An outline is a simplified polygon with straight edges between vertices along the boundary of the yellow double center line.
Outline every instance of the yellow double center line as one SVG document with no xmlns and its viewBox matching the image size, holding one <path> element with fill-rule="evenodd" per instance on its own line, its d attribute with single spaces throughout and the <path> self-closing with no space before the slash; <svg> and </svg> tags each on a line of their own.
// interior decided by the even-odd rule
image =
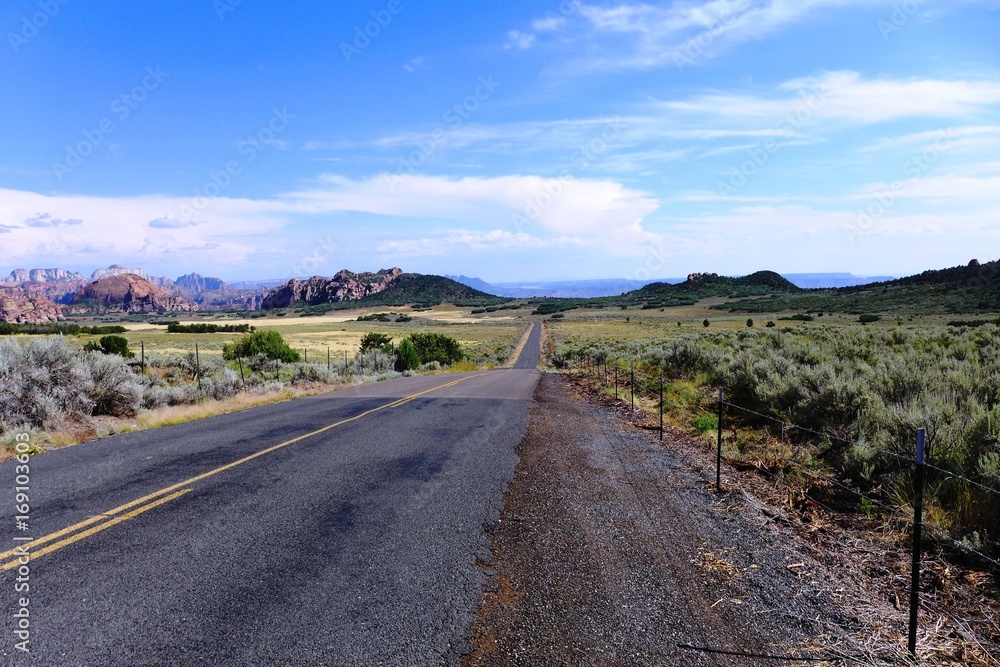
<svg viewBox="0 0 1000 667">
<path fill-rule="evenodd" d="M 135 517 L 147 511 L 176 499 L 192 491 L 188 486 L 299 442 L 380 411 L 400 406 L 426 394 L 453 386 L 483 374 L 480 373 L 455 380 L 405 397 L 278 444 L 157 491 L 37 539 L 24 543 L 21 547 L 0 553 L 0 571 L 7 571 L 23 564 L 24 550 L 28 551 L 31 561 Z"/>
</svg>

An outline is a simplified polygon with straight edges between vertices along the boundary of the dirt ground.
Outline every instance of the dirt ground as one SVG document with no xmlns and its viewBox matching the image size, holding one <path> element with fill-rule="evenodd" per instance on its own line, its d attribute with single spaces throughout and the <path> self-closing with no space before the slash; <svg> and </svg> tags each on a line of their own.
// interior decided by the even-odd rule
<svg viewBox="0 0 1000 667">
<path fill-rule="evenodd" d="M 482 565 L 494 576 L 478 610 L 465 665 L 741 665 L 816 664 L 787 657 L 818 658 L 817 638 L 847 624 L 830 598 L 834 587 L 815 584 L 823 567 L 752 511 L 744 511 L 743 495 L 716 494 L 711 486 L 714 476 L 680 452 L 661 447 L 651 435 L 623 425 L 612 412 L 579 396 L 565 377 L 546 373 L 538 386 L 528 431 L 500 521 L 491 531 L 493 561 Z"/>
</svg>

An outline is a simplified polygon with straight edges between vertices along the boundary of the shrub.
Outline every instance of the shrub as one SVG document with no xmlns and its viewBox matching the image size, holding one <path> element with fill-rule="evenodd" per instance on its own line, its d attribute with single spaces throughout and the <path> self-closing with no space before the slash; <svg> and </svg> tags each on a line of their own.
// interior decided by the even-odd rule
<svg viewBox="0 0 1000 667">
<path fill-rule="evenodd" d="M 433 361 L 437 361 L 443 365 L 462 360 L 465 356 L 458 341 L 453 338 L 440 334 L 430 332 L 413 334 L 407 338 L 416 350 L 419 359 L 418 364 Z"/>
<path fill-rule="evenodd" d="M 395 370 L 401 372 L 413 370 L 419 367 L 421 363 L 421 358 L 415 346 L 409 337 L 401 342 L 396 351 Z"/>
<path fill-rule="evenodd" d="M 127 339 L 121 336 L 115 335 L 109 335 L 100 338 L 99 343 L 89 342 L 84 346 L 84 350 L 90 352 L 94 351 L 102 353 L 106 355 L 117 355 L 124 358 L 133 358 L 136 356 L 129 350 Z"/>
<path fill-rule="evenodd" d="M 882 318 L 878 315 L 867 313 L 860 315 L 858 321 L 862 324 L 873 323 L 878 321 Z"/>
<path fill-rule="evenodd" d="M 142 395 L 142 387 L 123 358 L 117 355 L 90 355 L 69 348 L 62 339 L 29 340 L 22 343 L 8 339 L 0 342 L 0 422 L 10 425 L 23 424 L 41 428 L 57 424 L 65 420 L 93 415 L 129 416 L 135 413 Z"/>
<path fill-rule="evenodd" d="M 710 322 L 706 317 L 703 322 L 703 327 L 707 328 L 710 326 Z"/>
<path fill-rule="evenodd" d="M 362 353 L 374 350 L 379 350 L 385 353 L 390 353 L 392 345 L 392 337 L 384 334 L 374 332 L 370 332 L 365 334 L 361 341 L 360 350 Z"/>
<path fill-rule="evenodd" d="M 300 354 L 288 346 L 279 332 L 271 330 L 253 332 L 230 344 L 225 345 L 223 349 L 223 357 L 227 360 L 234 360 L 238 357 L 251 358 L 257 355 L 262 355 L 268 359 L 288 363 L 294 363 L 300 361 Z"/>
<path fill-rule="evenodd" d="M 135 415 L 142 398 L 143 388 L 120 355 L 104 356 L 90 355 L 86 361 L 90 376 L 84 388 L 93 405 L 91 415 L 106 415 L 120 417 L 131 417 Z"/>
<path fill-rule="evenodd" d="M 766 327 L 768 328 L 772 328 L 776 327 L 776 323 L 773 321 L 769 321 L 766 323 Z"/>
<path fill-rule="evenodd" d="M 749 328 L 753 328 L 754 324 L 754 323 L 753 319 L 747 319 L 746 324 L 747 327 Z"/>
</svg>

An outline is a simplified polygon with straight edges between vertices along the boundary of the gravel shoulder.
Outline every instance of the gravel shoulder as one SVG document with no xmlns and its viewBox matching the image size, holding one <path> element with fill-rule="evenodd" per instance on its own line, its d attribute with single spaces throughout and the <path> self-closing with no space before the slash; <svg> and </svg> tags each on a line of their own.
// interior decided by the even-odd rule
<svg viewBox="0 0 1000 667">
<path fill-rule="evenodd" d="M 821 566 L 740 495 L 716 494 L 703 461 L 692 461 L 683 450 L 662 445 L 650 434 L 625 425 L 608 409 L 585 399 L 563 375 L 543 374 L 535 393 L 527 434 L 519 449 L 520 460 L 506 495 L 502 517 L 489 530 L 493 562 L 482 564 L 492 578 L 477 611 L 465 665 L 738 665 L 811 664 L 800 660 L 778 661 L 758 656 L 812 656 L 807 646 L 843 623 L 831 598 L 831 585 L 816 586 Z M 742 654 L 735 655 L 688 649 L 684 645 Z"/>
</svg>

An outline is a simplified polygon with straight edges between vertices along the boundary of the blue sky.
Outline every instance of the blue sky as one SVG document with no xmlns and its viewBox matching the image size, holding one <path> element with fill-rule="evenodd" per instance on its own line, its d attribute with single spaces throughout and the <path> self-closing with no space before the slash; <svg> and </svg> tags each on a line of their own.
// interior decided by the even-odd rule
<svg viewBox="0 0 1000 667">
<path fill-rule="evenodd" d="M 9 0 L 0 11 L 0 128 L 0 269 L 62 267 L 86 272 L 114 262 L 173 277 L 192 270 L 229 279 L 275 278 L 399 266 L 409 271 L 474 275 L 491 281 L 674 277 L 701 270 L 736 275 L 766 268 L 784 272 L 849 271 L 864 275 L 902 275 L 1000 255 L 1000 0 L 691 0 L 686 2 L 576 1 L 431 3 L 415 0 L 275 4 L 248 0 L 181 0 L 171 3 L 65 0 Z"/>
</svg>

